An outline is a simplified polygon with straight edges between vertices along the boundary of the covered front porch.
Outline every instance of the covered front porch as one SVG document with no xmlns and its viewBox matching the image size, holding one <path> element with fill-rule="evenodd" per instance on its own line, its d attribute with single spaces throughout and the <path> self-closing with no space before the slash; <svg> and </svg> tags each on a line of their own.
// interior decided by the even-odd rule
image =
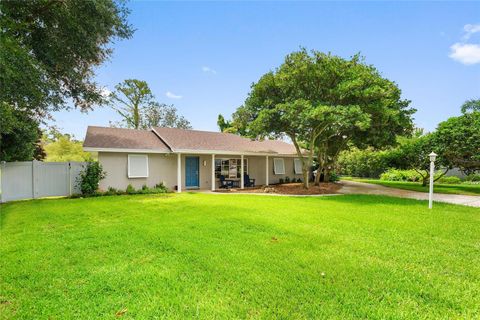
<svg viewBox="0 0 480 320">
<path fill-rule="evenodd" d="M 301 174 L 296 174 L 294 169 L 295 163 L 294 157 L 289 157 L 273 155 L 229 154 L 180 153 L 176 153 L 177 161 L 177 172 L 176 191 L 181 192 L 185 190 L 208 190 L 215 191 L 223 188 L 219 176 L 223 176 L 225 180 L 232 181 L 234 187 L 241 189 L 246 188 L 245 173 L 251 180 L 255 179 L 255 186 L 266 186 L 277 183 L 281 179 L 286 177 L 295 178 L 301 177 Z"/>
</svg>

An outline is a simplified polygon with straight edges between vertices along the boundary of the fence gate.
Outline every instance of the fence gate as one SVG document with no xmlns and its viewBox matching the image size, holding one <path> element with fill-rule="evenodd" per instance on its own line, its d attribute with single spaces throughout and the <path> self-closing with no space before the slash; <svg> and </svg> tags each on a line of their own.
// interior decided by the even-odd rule
<svg viewBox="0 0 480 320">
<path fill-rule="evenodd" d="M 77 185 L 77 179 L 86 162 L 50 162 L 26 161 L 24 162 L 2 162 L 0 168 L 0 190 L 1 202 L 5 202 L 13 200 L 26 199 L 54 196 L 66 196 L 81 192 Z"/>
</svg>

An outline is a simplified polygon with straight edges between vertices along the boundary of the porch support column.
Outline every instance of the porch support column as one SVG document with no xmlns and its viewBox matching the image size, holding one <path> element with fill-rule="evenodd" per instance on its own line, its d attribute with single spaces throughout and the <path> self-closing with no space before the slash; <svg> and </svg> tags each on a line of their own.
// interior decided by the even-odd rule
<svg viewBox="0 0 480 320">
<path fill-rule="evenodd" d="M 182 190 L 182 182 L 181 165 L 181 155 L 179 152 L 177 155 L 177 191 L 179 194 Z"/>
<path fill-rule="evenodd" d="M 241 189 L 244 189 L 244 155 L 241 155 L 241 168 L 240 173 L 241 171 L 241 177 L 240 181 L 241 185 Z"/>
<path fill-rule="evenodd" d="M 215 177 L 215 154 L 212 154 L 211 171 L 211 190 L 214 191 L 215 191 L 215 182 L 216 184 Z"/>
<path fill-rule="evenodd" d="M 269 184 L 269 158 L 270 157 L 266 156 L 266 186 L 270 185 Z"/>
</svg>

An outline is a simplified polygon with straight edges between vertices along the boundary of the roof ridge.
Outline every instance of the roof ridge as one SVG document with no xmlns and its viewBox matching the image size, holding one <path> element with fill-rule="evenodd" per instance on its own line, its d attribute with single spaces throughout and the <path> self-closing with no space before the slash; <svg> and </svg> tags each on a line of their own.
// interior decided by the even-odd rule
<svg viewBox="0 0 480 320">
<path fill-rule="evenodd" d="M 173 152 L 174 150 L 169 142 L 158 133 L 155 129 L 155 127 L 152 127 L 151 130 L 169 149 Z"/>
<path fill-rule="evenodd" d="M 192 129 L 175 128 L 169 127 L 160 127 L 156 126 L 158 127 L 152 127 L 152 129 L 158 128 L 159 129 L 165 129 L 172 130 L 170 129 L 177 130 L 185 131 L 196 132 L 210 133 L 217 134 L 228 135 L 240 137 L 244 138 L 246 137 L 240 136 L 232 133 L 213 131 L 204 130 Z"/>
<path fill-rule="evenodd" d="M 140 131 L 148 132 L 151 130 L 147 129 L 143 129 L 127 128 L 114 127 L 104 126 L 96 126 L 88 125 L 87 128 L 88 131 L 88 128 L 94 128 L 111 129 L 123 130 Z"/>
</svg>

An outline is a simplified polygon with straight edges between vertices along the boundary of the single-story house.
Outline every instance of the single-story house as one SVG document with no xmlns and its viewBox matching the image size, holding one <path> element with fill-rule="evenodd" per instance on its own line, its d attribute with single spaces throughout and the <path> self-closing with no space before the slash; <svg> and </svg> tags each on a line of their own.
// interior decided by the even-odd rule
<svg viewBox="0 0 480 320">
<path fill-rule="evenodd" d="M 136 188 L 146 185 L 150 187 L 162 181 L 169 189 L 180 191 L 188 189 L 201 189 L 214 190 L 220 187 L 220 176 L 237 182 L 238 186 L 244 188 L 244 177 L 242 170 L 255 180 L 255 185 L 266 185 L 278 183 L 281 178 L 302 179 L 302 165 L 293 145 L 282 141 L 268 140 L 258 141 L 232 134 L 225 133 L 157 127 L 147 130 L 142 130 L 89 126 L 83 146 L 85 151 L 98 152 L 98 159 L 107 175 L 100 183 L 100 189 L 104 190 L 110 187 L 124 189 L 130 184 Z"/>
</svg>

